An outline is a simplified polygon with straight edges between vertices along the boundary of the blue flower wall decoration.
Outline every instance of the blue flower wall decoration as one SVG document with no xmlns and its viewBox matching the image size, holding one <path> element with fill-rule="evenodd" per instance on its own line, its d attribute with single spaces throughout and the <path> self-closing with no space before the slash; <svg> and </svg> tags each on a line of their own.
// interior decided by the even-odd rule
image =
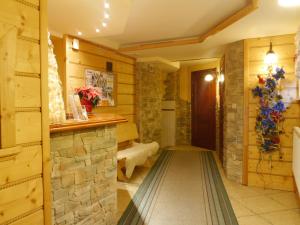
<svg viewBox="0 0 300 225">
<path fill-rule="evenodd" d="M 283 132 L 283 128 L 282 124 L 284 120 L 283 112 L 287 109 L 286 108 L 282 100 L 282 96 L 278 92 L 278 84 L 281 79 L 285 79 L 285 71 L 281 68 L 277 68 L 275 73 L 271 73 L 265 78 L 258 76 L 259 81 L 257 82 L 259 83 L 252 91 L 254 97 L 259 97 L 259 108 L 258 113 L 256 119 L 256 124 L 255 129 L 258 136 L 257 140 L 259 145 L 260 150 L 264 152 L 269 152 L 281 149 L 280 148 L 280 136 Z"/>
</svg>

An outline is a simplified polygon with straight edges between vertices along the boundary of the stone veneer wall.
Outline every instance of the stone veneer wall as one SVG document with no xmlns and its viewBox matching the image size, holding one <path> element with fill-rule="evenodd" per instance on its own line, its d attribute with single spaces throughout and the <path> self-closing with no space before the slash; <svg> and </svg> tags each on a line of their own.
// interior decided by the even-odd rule
<svg viewBox="0 0 300 225">
<path fill-rule="evenodd" d="M 161 108 L 163 92 L 163 88 L 162 81 L 165 75 L 164 71 L 160 67 L 158 64 L 150 63 L 138 62 L 136 65 L 136 97 L 137 107 L 136 111 L 138 128 L 139 131 L 140 141 L 144 143 L 148 143 L 154 141 L 161 143 L 161 130 L 162 132 L 161 123 Z"/>
<path fill-rule="evenodd" d="M 112 225 L 116 224 L 115 215 L 117 211 L 116 186 L 116 162 L 117 164 L 116 155 L 117 148 L 116 135 L 116 126 L 106 126 L 96 129 L 89 129 L 80 131 L 52 134 L 51 139 L 52 173 L 52 212 L 53 224 L 58 225 L 64 224 L 89 225 Z"/>
<path fill-rule="evenodd" d="M 243 164 L 243 135 L 244 119 L 244 41 L 241 41 L 230 44 L 226 50 L 225 55 L 225 89 L 224 112 L 224 167 L 228 178 L 235 181 L 240 183 L 242 182 Z"/>
<path fill-rule="evenodd" d="M 176 144 L 179 145 L 190 145 L 191 143 L 191 102 L 189 101 L 184 100 L 180 98 L 180 76 L 179 78 L 180 74 L 178 71 L 176 74 Z"/>
<path fill-rule="evenodd" d="M 177 80 L 176 73 L 168 73 L 163 81 L 164 87 L 163 99 L 161 100 L 165 101 L 174 101 L 176 100 L 176 96 Z"/>
</svg>

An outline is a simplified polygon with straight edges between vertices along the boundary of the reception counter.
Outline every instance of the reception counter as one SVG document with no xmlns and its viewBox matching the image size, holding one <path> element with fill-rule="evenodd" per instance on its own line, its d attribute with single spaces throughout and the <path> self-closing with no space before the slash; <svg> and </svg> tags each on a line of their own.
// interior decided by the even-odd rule
<svg viewBox="0 0 300 225">
<path fill-rule="evenodd" d="M 53 224 L 83 224 L 87 225 L 102 224 L 113 225 L 116 221 L 114 220 L 117 210 L 116 188 L 117 174 L 117 165 L 116 154 L 117 150 L 116 127 L 118 123 L 123 123 L 128 120 L 120 116 L 111 114 L 96 114 L 87 121 L 79 122 L 67 122 L 63 124 L 55 125 L 50 125 L 51 139 L 52 177 L 52 206 Z"/>
</svg>

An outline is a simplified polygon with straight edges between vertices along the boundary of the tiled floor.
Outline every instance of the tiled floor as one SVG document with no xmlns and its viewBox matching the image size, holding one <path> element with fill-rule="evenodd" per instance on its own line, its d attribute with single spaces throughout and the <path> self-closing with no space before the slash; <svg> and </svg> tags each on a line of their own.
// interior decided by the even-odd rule
<svg viewBox="0 0 300 225">
<path fill-rule="evenodd" d="M 300 225 L 300 208 L 299 201 L 294 193 L 290 192 L 275 190 L 267 190 L 260 188 L 244 186 L 235 183 L 226 179 L 222 170 L 221 171 L 222 178 L 227 191 L 234 210 L 240 225 Z M 139 167 L 135 169 L 133 176 L 128 183 L 118 182 L 118 216 L 120 217 L 125 209 L 149 170 L 148 168 Z M 199 150 L 199 148 L 188 146 L 180 146 L 172 149 L 179 150 Z"/>
</svg>

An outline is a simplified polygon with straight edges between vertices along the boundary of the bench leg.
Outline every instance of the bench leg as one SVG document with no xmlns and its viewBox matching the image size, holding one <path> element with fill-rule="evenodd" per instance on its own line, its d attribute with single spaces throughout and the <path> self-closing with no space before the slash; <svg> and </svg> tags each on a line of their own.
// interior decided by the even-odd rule
<svg viewBox="0 0 300 225">
<path fill-rule="evenodd" d="M 125 159 L 121 159 L 123 160 L 118 160 L 117 167 L 117 177 L 119 181 L 124 181 L 122 182 L 128 181 L 128 179 L 125 174 L 126 169 L 125 168 Z"/>
</svg>

